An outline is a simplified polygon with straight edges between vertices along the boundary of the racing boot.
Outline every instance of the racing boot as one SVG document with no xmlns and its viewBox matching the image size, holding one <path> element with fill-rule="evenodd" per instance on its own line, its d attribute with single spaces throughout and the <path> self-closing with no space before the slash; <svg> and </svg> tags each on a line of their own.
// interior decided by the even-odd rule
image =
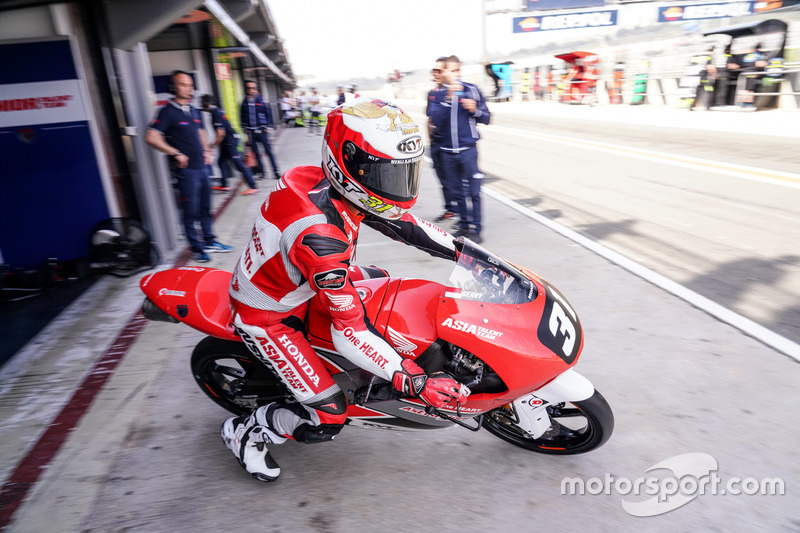
<svg viewBox="0 0 800 533">
<path fill-rule="evenodd" d="M 270 454 L 266 445 L 270 443 L 279 444 L 285 442 L 286 438 L 277 434 L 265 425 L 258 425 L 257 414 L 263 407 L 251 415 L 229 418 L 223 424 L 221 430 L 221 436 L 225 444 L 237 458 L 242 467 L 256 479 L 265 482 L 274 481 L 280 474 L 280 468 Z"/>
</svg>

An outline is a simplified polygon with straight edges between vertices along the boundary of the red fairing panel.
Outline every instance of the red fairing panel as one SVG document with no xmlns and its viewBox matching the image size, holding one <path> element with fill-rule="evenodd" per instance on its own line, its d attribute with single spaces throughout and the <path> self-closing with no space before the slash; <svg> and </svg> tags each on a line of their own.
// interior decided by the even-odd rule
<svg viewBox="0 0 800 533">
<path fill-rule="evenodd" d="M 366 315 L 378 332 L 404 357 L 414 359 L 425 351 L 437 338 L 435 322 L 438 302 L 444 290 L 443 286 L 437 283 L 423 280 L 391 278 L 380 278 L 353 282 L 366 310 Z M 329 314 L 316 296 L 311 301 L 307 322 L 309 338 L 313 345 L 336 352 L 331 340 L 331 322 Z"/>
<path fill-rule="evenodd" d="M 391 284 L 397 285 L 398 281 L 391 278 L 380 278 L 368 280 L 356 281 L 354 285 L 365 308 L 367 317 L 374 326 L 377 317 L 384 309 L 384 301 L 388 294 L 393 294 L 396 290 L 396 286 L 389 290 Z M 308 330 L 309 339 L 312 344 L 335 352 L 331 336 L 331 317 L 326 305 L 322 303 L 318 295 L 311 299 L 306 322 Z"/>
<path fill-rule="evenodd" d="M 147 297 L 168 314 L 188 325 L 208 335 L 228 340 L 242 340 L 234 332 L 231 319 L 230 299 L 228 293 L 231 273 L 223 270 L 192 266 L 187 266 L 158 272 L 147 276 L 141 280 L 140 287 Z"/>
<path fill-rule="evenodd" d="M 437 338 L 436 320 L 438 303 L 444 291 L 444 286 L 434 282 L 416 279 L 404 279 L 400 283 L 391 308 L 391 313 L 382 315 L 379 319 L 377 328 L 395 349 L 400 354 L 407 358 L 415 359 L 425 351 Z"/>
<path fill-rule="evenodd" d="M 544 317 L 547 297 L 543 286 L 537 281 L 538 297 L 530 303 L 516 305 L 498 304 L 484 304 L 480 302 L 451 298 L 442 298 L 437 311 L 438 336 L 475 354 L 490 366 L 502 379 L 509 389 L 501 398 L 510 401 L 542 386 L 577 362 L 577 356 L 568 364 L 564 359 L 541 342 L 537 332 L 543 321 L 549 321 L 551 317 Z M 578 335 L 580 342 L 576 354 L 582 347 L 582 335 Z"/>
</svg>

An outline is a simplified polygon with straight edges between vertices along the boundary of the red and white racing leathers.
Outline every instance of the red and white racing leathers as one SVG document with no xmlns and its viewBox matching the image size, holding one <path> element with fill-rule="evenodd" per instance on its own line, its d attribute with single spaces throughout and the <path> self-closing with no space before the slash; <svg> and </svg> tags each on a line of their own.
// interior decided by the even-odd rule
<svg viewBox="0 0 800 533">
<path fill-rule="evenodd" d="M 392 238 L 414 246 L 435 256 L 455 260 L 456 254 L 452 236 L 443 230 L 408 213 L 394 221 L 353 212 L 330 185 L 320 167 L 302 166 L 287 172 L 262 206 L 251 237 L 234 271 L 229 291 L 234 312 L 234 323 L 247 344 L 278 376 L 309 413 L 294 408 L 278 417 L 283 423 L 280 432 L 304 441 L 325 440 L 331 437 L 306 431 L 316 427 L 342 424 L 346 419 L 347 406 L 344 394 L 330 376 L 304 335 L 304 319 L 308 310 L 308 301 L 317 294 L 327 304 L 332 320 L 332 337 L 336 350 L 355 364 L 391 382 L 394 371 L 401 371 L 402 358 L 368 321 L 356 290 L 351 281 L 370 277 L 370 270 L 351 266 L 361 222 Z"/>
</svg>

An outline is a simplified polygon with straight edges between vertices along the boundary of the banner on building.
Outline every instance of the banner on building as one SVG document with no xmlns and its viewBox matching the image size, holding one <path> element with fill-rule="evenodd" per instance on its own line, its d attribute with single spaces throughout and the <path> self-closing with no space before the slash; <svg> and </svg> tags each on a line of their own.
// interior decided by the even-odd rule
<svg viewBox="0 0 800 533">
<path fill-rule="evenodd" d="M 544 31 L 603 27 L 616 25 L 618 12 L 616 9 L 597 11 L 561 13 L 549 15 L 538 13 L 525 17 L 514 17 L 513 22 L 513 33 L 530 33 Z"/>
<path fill-rule="evenodd" d="M 594 7 L 605 7 L 605 0 L 526 0 L 526 9 L 530 11 L 553 9 L 574 9 Z"/>
<path fill-rule="evenodd" d="M 658 8 L 658 22 L 672 22 L 731 17 L 738 17 L 748 15 L 754 13 L 754 5 L 756 2 L 748 1 L 746 2 L 712 3 L 706 4 L 672 4 L 668 6 L 663 6 Z"/>
</svg>

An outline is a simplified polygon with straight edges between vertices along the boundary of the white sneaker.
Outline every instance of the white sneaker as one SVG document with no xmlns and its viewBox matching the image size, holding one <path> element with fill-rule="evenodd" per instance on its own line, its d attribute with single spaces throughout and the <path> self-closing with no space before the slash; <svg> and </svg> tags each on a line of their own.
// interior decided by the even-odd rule
<svg viewBox="0 0 800 533">
<path fill-rule="evenodd" d="M 280 468 L 269 453 L 266 443 L 283 443 L 287 438 L 275 434 L 266 427 L 257 425 L 255 421 L 255 416 L 228 418 L 223 424 L 221 430 L 221 436 L 225 444 L 237 458 L 242 467 L 256 479 L 265 482 L 274 481 L 280 474 Z"/>
</svg>

